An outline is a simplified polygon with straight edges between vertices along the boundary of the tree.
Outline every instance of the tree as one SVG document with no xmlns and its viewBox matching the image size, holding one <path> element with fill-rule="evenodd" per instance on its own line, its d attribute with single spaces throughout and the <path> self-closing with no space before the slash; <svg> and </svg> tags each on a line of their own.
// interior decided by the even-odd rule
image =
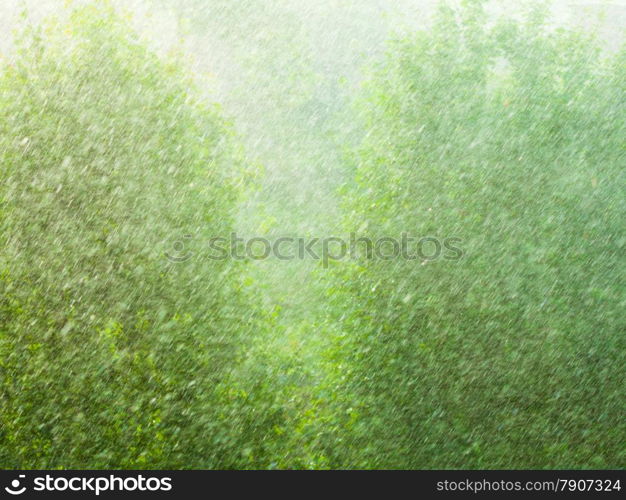
<svg viewBox="0 0 626 500">
<path fill-rule="evenodd" d="M 623 244 L 623 139 L 626 129 L 623 94 L 624 51 L 606 58 L 592 38 L 579 32 L 551 27 L 540 10 L 533 10 L 520 22 L 490 22 L 479 2 L 466 2 L 461 9 L 442 8 L 432 29 L 395 42 L 368 86 L 359 111 L 367 134 L 350 160 L 358 186 L 346 194 L 347 227 L 373 239 L 406 232 L 418 237 L 459 238 L 464 254 L 460 260 L 428 259 L 386 261 L 362 258 L 338 274 L 350 291 L 335 291 L 336 307 L 342 310 L 342 348 L 350 360 L 345 392 L 356 395 L 361 404 L 349 403 L 360 416 L 345 460 L 352 466 L 440 468 L 617 467 L 626 459 L 618 444 L 625 438 L 620 415 L 624 393 L 621 372 L 625 362 Z"/>
<path fill-rule="evenodd" d="M 3 64 L 0 80 L 1 228 L 0 368 L 1 386 L 0 462 L 5 467 L 34 468 L 77 467 L 105 468 L 168 467 L 210 467 L 220 463 L 228 449 L 227 408 L 215 404 L 219 388 L 234 362 L 238 340 L 252 321 L 234 314 L 245 302 L 238 284 L 239 269 L 224 261 L 209 260 L 203 252 L 209 237 L 229 233 L 243 167 L 238 149 L 216 106 L 202 103 L 186 70 L 175 59 L 161 59 L 151 53 L 130 27 L 105 1 L 73 9 L 67 19 L 50 21 L 43 30 L 26 25 L 18 40 L 15 61 Z M 181 264 L 166 259 L 165 252 L 187 261 Z"/>
</svg>

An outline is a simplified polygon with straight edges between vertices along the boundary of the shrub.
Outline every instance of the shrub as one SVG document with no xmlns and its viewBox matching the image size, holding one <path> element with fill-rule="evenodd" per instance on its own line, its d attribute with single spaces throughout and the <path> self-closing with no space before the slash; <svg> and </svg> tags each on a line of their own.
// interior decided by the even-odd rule
<svg viewBox="0 0 626 500">
<path fill-rule="evenodd" d="M 242 164 L 229 130 L 215 106 L 202 103 L 186 70 L 175 59 L 161 59 L 148 50 L 127 23 L 103 2 L 74 9 L 67 20 L 47 23 L 45 30 L 26 26 L 19 37 L 15 61 L 3 64 L 0 79 L 1 228 L 0 369 L 0 464 L 6 468 L 157 468 L 218 466 L 230 452 L 227 407 L 214 404 L 234 360 L 238 340 L 252 321 L 234 315 L 244 300 L 238 284 L 238 268 L 196 255 L 181 266 L 166 260 L 164 251 L 176 253 L 175 240 L 187 241 L 187 252 L 194 243 L 230 231 Z"/>
<path fill-rule="evenodd" d="M 621 444 L 626 437 L 621 423 L 624 397 L 623 368 L 625 364 L 624 285 L 624 138 L 626 131 L 624 100 L 624 51 L 605 57 L 592 38 L 577 31 L 553 28 L 539 9 L 531 10 L 520 22 L 494 22 L 486 16 L 480 2 L 466 2 L 461 10 L 442 8 L 432 29 L 395 42 L 368 85 L 359 111 L 367 134 L 350 159 L 358 187 L 347 192 L 348 228 L 361 228 L 364 237 L 397 236 L 404 230 L 414 236 L 457 237 L 465 255 L 459 260 L 361 260 L 338 275 L 347 288 L 333 296 L 343 314 L 343 350 L 350 361 L 344 391 L 357 396 L 359 417 L 343 466 L 434 468 L 536 468 L 623 467 L 626 459 Z"/>
</svg>

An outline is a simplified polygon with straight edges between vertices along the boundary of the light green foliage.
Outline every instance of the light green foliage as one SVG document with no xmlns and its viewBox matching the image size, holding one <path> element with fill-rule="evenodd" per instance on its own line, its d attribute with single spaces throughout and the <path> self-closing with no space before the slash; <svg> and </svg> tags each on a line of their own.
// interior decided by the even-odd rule
<svg viewBox="0 0 626 500">
<path fill-rule="evenodd" d="M 35 28 L 25 18 L 14 57 L 0 66 L 0 468 L 607 468 L 624 466 L 625 277 L 624 272 L 625 52 L 609 53 L 583 32 L 554 28 L 541 9 L 529 10 L 520 22 L 485 14 L 482 1 L 464 1 L 461 8 L 442 7 L 429 29 L 413 34 L 432 2 L 397 0 L 398 18 L 383 0 L 326 0 L 314 4 L 289 0 L 149 0 L 145 5 L 180 28 L 199 72 L 207 72 L 223 110 L 200 99 L 198 79 L 180 59 L 157 57 L 107 0 L 86 1 Z M 400 238 L 400 234 L 460 239 L 461 260 L 440 259 L 331 261 L 326 267 L 312 260 L 239 262 L 210 260 L 208 240 L 235 232 L 242 236 L 325 238 L 334 234 Z M 254 184 L 242 181 L 258 163 Z M 392 29 L 401 32 L 385 47 L 383 41 Z M 221 116 L 232 117 L 238 139 Z"/>
<path fill-rule="evenodd" d="M 441 8 L 433 29 L 395 42 L 371 83 L 360 110 L 369 132 L 352 159 L 358 187 L 347 194 L 348 227 L 360 227 L 370 238 L 407 232 L 417 236 L 458 237 L 465 256 L 460 261 L 366 261 L 339 274 L 351 291 L 335 293 L 335 304 L 343 312 L 344 352 L 352 359 L 350 381 L 343 390 L 357 393 L 363 416 L 342 465 L 386 467 L 464 467 L 485 468 L 616 467 L 625 465 L 623 416 L 625 351 L 624 294 L 624 139 L 626 133 L 624 52 L 605 59 L 591 39 L 577 32 L 549 29 L 538 10 L 531 11 L 523 22 L 488 23 L 479 2 L 469 2 L 460 10 Z"/>
<path fill-rule="evenodd" d="M 218 464 L 228 456 L 228 441 L 215 443 L 219 421 L 216 389 L 230 369 L 242 334 L 252 321 L 253 313 L 236 322 L 234 312 L 246 307 L 238 286 L 238 270 L 227 263 L 208 260 L 192 243 L 230 230 L 242 164 L 216 108 L 204 105 L 194 97 L 193 84 L 177 61 L 162 61 L 148 51 L 124 21 L 103 3 L 74 10 L 67 21 L 50 22 L 42 30 L 26 26 L 20 36 L 16 61 L 3 65 L 0 83 L 1 223 L 0 380 L 0 464 L 5 467 L 191 467 Z M 170 263 L 163 254 L 187 233 L 193 236 L 187 249 L 197 252 L 184 266 Z"/>
</svg>

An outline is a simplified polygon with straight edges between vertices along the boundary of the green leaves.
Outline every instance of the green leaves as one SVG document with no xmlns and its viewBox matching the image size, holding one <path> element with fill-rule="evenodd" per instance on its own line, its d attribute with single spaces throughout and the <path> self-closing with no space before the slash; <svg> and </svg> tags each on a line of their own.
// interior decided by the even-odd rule
<svg viewBox="0 0 626 500">
<path fill-rule="evenodd" d="M 3 295 L 0 304 L 0 337 L 3 346 L 0 424 L 5 430 L 0 457 L 3 466 L 21 468 L 206 466 L 206 460 L 194 442 L 200 433 L 209 443 L 217 431 L 206 426 L 215 413 L 216 383 L 228 377 L 241 329 L 228 319 L 226 309 L 236 307 L 242 296 L 237 290 L 238 271 L 215 261 L 196 259 L 177 267 L 164 258 L 165 245 L 183 234 L 222 234 L 229 230 L 243 166 L 229 131 L 214 107 L 200 102 L 190 76 L 178 61 L 163 61 L 150 52 L 121 18 L 106 3 L 72 9 L 67 22 L 51 20 L 43 30 L 24 29 L 14 67 L 3 67 L 0 148 L 3 209 L 1 223 Z"/>
<path fill-rule="evenodd" d="M 363 428 L 374 444 L 367 460 L 376 467 L 591 467 L 590 448 L 602 452 L 606 466 L 619 466 L 620 456 L 613 445 L 612 426 L 619 426 L 620 410 L 613 397 L 624 397 L 620 373 L 623 363 L 624 324 L 614 316 L 625 299 L 617 247 L 605 243 L 623 230 L 624 199 L 615 190 L 624 180 L 617 137 L 624 137 L 624 105 L 613 99 L 624 70 L 601 58 L 593 40 L 576 32 L 549 29 L 537 12 L 520 23 L 487 23 L 476 2 L 458 11 L 442 10 L 432 30 L 398 41 L 372 78 L 362 112 L 369 131 L 353 158 L 358 186 L 346 195 L 346 204 L 356 215 L 349 219 L 354 226 L 367 221 L 365 234 L 371 238 L 403 231 L 461 238 L 465 257 L 459 261 L 421 266 L 409 261 L 367 262 L 368 272 L 352 272 L 343 304 L 354 313 L 341 315 L 351 339 L 345 351 L 355 369 L 347 388 L 369 403 Z M 590 347 L 601 348 L 611 360 L 606 362 L 602 390 L 593 395 L 590 388 L 598 386 L 596 369 L 585 354 Z M 553 392 L 568 390 L 573 411 L 562 420 Z M 534 451 L 550 438 L 568 443 L 539 456 Z M 610 178 L 601 194 L 592 190 L 598 167 Z M 582 444 L 577 431 L 594 428 Z M 431 413 L 442 412 L 435 424 L 427 419 Z M 362 449 L 355 447 L 351 456 L 362 460 Z M 596 419 L 598 407 L 606 417 L 601 425 Z M 417 305 L 404 299 L 408 294 L 420 299 Z M 608 292 L 596 301 L 598 287 Z"/>
</svg>

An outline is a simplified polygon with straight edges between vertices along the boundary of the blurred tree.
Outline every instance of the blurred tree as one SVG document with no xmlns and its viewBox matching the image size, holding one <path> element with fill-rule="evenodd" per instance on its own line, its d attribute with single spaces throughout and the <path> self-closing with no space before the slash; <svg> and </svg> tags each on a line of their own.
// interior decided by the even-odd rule
<svg viewBox="0 0 626 500">
<path fill-rule="evenodd" d="M 369 84 L 359 112 L 368 133 L 350 160 L 358 187 L 346 190 L 347 228 L 361 228 L 363 237 L 399 236 L 403 230 L 414 236 L 459 237 L 465 254 L 461 260 L 361 260 L 340 271 L 334 305 L 343 324 L 340 346 L 351 361 L 343 391 L 360 416 L 352 431 L 351 448 L 340 460 L 343 466 L 464 468 L 619 467 L 624 465 L 622 413 L 624 397 L 623 368 L 625 364 L 624 285 L 624 163 L 623 138 L 626 134 L 624 50 L 614 57 L 603 57 L 593 40 L 579 32 L 550 28 L 541 9 L 530 10 L 521 22 L 494 22 L 486 17 L 481 2 L 465 2 L 460 10 L 442 6 L 432 30 L 398 40 Z"/>
<path fill-rule="evenodd" d="M 238 269 L 227 262 L 207 259 L 200 247 L 210 236 L 229 233 L 243 169 L 241 156 L 215 106 L 204 104 L 194 97 L 194 84 L 178 61 L 157 59 L 105 1 L 73 9 L 67 20 L 48 22 L 43 29 L 24 24 L 14 64 L 3 64 L 0 80 L 1 229 L 0 366 L 0 465 L 9 468 L 130 468 L 211 467 L 229 459 L 228 406 L 215 406 L 219 386 L 234 363 L 238 341 L 253 319 L 253 313 L 240 314 L 245 300 L 238 286 Z M 187 262 L 177 264 L 165 258 L 164 252 Z"/>
</svg>

